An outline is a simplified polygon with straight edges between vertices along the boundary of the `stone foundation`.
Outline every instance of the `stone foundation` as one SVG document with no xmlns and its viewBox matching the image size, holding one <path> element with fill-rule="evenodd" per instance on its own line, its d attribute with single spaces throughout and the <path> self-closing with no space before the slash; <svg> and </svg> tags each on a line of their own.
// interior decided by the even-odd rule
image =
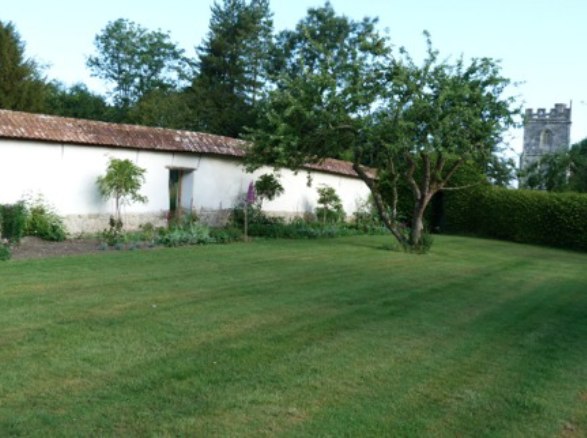
<svg viewBox="0 0 587 438">
<path fill-rule="evenodd" d="M 66 228 L 70 236 L 74 237 L 85 234 L 92 234 L 97 233 L 109 228 L 110 214 L 93 214 L 91 215 L 68 215 L 63 218 Z M 144 213 L 142 214 L 124 214 L 122 218 L 125 230 L 137 230 L 141 224 L 151 223 L 157 227 L 167 225 L 167 220 L 164 213 Z"/>
<path fill-rule="evenodd" d="M 101 232 L 109 227 L 110 214 L 92 214 L 90 215 L 68 215 L 63 217 L 64 223 L 69 235 L 73 237 L 85 234 L 92 234 Z M 166 227 L 168 223 L 167 216 L 167 212 L 150 213 L 123 214 L 122 219 L 125 230 L 138 230 L 141 225 L 149 223 L 156 227 Z M 202 209 L 194 212 L 202 223 L 214 227 L 220 227 L 226 225 L 230 217 L 232 209 L 217 210 L 208 210 Z"/>
<path fill-rule="evenodd" d="M 101 232 L 109 227 L 110 214 L 92 214 L 90 215 L 68 215 L 63 217 L 64 223 L 70 236 L 74 237 L 86 234 L 93 234 Z M 167 218 L 167 212 L 162 211 L 155 213 L 149 213 L 123 214 L 122 218 L 125 230 L 138 230 L 141 225 L 149 223 L 156 227 L 166 227 L 168 223 Z M 221 227 L 226 225 L 229 221 L 233 209 L 211 210 L 213 209 L 201 209 L 193 212 L 197 215 L 200 222 L 212 227 Z M 271 217 L 281 217 L 288 221 L 298 218 L 304 218 L 304 214 L 297 212 L 275 211 L 266 211 L 265 214 Z"/>
</svg>

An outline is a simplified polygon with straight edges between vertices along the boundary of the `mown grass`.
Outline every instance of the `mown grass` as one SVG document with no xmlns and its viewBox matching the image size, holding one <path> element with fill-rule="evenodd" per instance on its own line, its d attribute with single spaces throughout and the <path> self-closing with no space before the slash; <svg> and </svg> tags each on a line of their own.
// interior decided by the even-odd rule
<svg viewBox="0 0 587 438">
<path fill-rule="evenodd" d="M 422 256 L 382 250 L 390 237 L 374 236 L 311 241 L 260 241 L 244 244 L 102 254 L 98 255 L 0 263 L 0 435 L 71 436 L 93 435 L 302 436 L 585 436 L 587 429 L 587 255 L 495 241 L 438 236 L 431 254 Z"/>
</svg>

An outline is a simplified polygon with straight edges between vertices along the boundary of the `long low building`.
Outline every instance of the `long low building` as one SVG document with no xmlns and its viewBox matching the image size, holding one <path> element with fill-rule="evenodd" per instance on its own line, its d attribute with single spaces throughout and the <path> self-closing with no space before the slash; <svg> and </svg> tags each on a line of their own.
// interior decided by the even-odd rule
<svg viewBox="0 0 587 438">
<path fill-rule="evenodd" d="M 97 178 L 105 173 L 110 158 L 129 159 L 147 171 L 141 193 L 149 199 L 145 204 L 135 203 L 124 206 L 124 223 L 130 229 L 148 222 L 162 226 L 175 206 L 195 212 L 201 219 L 211 225 L 220 225 L 226 221 L 229 213 L 246 192 L 249 184 L 261 175 L 275 172 L 271 167 L 260 168 L 253 173 L 247 173 L 243 165 L 246 144 L 241 140 L 195 132 L 110 123 L 0 110 L 0 204 L 13 203 L 27 197 L 42 196 L 64 219 L 69 233 L 75 234 L 99 231 L 105 228 L 114 209 L 113 201 L 104 200 L 100 195 L 96 182 Z M 264 203 L 263 209 L 270 214 L 288 217 L 302 216 L 316 208 L 318 199 L 317 188 L 326 185 L 333 187 L 340 197 L 347 215 L 352 214 L 369 193 L 367 186 L 359 179 L 348 162 L 329 159 L 296 172 L 281 168 L 277 175 L 286 192 L 275 200 Z"/>
</svg>

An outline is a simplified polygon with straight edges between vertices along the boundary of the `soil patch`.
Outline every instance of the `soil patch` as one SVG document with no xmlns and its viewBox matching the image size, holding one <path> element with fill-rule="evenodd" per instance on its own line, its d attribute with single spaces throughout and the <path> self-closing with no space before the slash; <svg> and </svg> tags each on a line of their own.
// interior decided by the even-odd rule
<svg viewBox="0 0 587 438">
<path fill-rule="evenodd" d="M 71 255 L 77 255 L 91 253 L 100 251 L 99 242 L 94 239 L 73 239 L 60 242 L 53 242 L 45 241 L 36 237 L 27 236 L 22 239 L 19 245 L 12 248 L 12 259 L 31 259 Z"/>
</svg>

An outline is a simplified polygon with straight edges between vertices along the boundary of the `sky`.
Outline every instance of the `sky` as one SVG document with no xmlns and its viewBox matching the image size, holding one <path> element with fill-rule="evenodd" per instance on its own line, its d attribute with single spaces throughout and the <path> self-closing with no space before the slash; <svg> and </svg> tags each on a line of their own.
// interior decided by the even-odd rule
<svg viewBox="0 0 587 438">
<path fill-rule="evenodd" d="M 394 46 L 406 48 L 416 60 L 422 59 L 425 51 L 424 29 L 431 33 L 433 43 L 443 58 L 455 59 L 462 55 L 466 58 L 485 56 L 500 60 L 503 74 L 519 85 L 511 90 L 523 108 L 551 108 L 557 103 L 572 104 L 571 143 L 587 138 L 587 57 L 584 52 L 587 41 L 587 0 L 330 0 L 336 12 L 358 20 L 366 16 L 379 18 L 379 30 L 386 32 Z M 69 0 L 0 0 L 0 20 L 13 22 L 26 46 L 26 54 L 46 66 L 45 75 L 68 85 L 83 81 L 92 90 L 102 93 L 106 90 L 105 84 L 91 76 L 85 64 L 88 56 L 94 54 L 94 37 L 111 21 L 121 18 L 129 19 L 148 29 L 168 31 L 173 41 L 186 51 L 186 55 L 195 57 L 197 47 L 206 36 L 213 0 L 109 0 L 91 1 Z M 271 0 L 276 30 L 291 29 L 305 15 L 308 8 L 324 5 L 320 0 Z M 510 134 L 511 157 L 522 152 L 522 129 L 517 129 Z"/>
</svg>

